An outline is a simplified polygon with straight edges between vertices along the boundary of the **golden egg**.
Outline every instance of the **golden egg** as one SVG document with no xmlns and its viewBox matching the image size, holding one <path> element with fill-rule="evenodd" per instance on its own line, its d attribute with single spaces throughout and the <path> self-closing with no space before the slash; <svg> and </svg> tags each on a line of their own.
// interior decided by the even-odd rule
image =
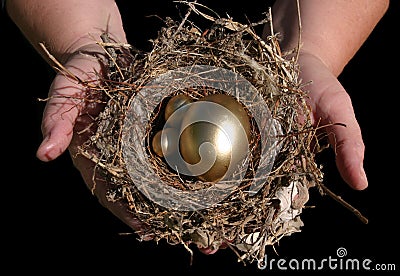
<svg viewBox="0 0 400 276">
<path fill-rule="evenodd" d="M 169 128 L 170 127 L 179 127 L 182 119 L 183 117 L 184 111 L 182 108 L 193 101 L 191 97 L 187 95 L 183 94 L 179 94 L 174 96 L 167 102 L 164 113 L 165 120 L 167 123 Z M 171 118 L 171 115 L 175 113 L 179 108 L 180 112 L 175 114 L 175 116 Z"/>
<path fill-rule="evenodd" d="M 212 94 L 214 95 L 209 95 L 202 98 L 198 101 L 204 101 L 213 102 L 223 106 L 224 107 L 230 111 L 239 121 L 242 127 L 246 133 L 247 138 L 250 139 L 251 135 L 251 128 L 250 119 L 248 114 L 244 107 L 237 99 L 230 95 L 224 94 Z"/>
<path fill-rule="evenodd" d="M 170 128 L 164 128 L 164 129 L 157 132 L 154 136 L 152 140 L 152 148 L 155 153 L 160 157 L 166 157 L 176 153 L 178 149 L 177 150 L 177 145 L 178 133 L 176 129 Z"/>
<path fill-rule="evenodd" d="M 225 94 L 217 94 L 206 96 L 189 106 L 182 121 L 182 132 L 179 144 L 180 152 L 183 158 L 189 165 L 189 170 L 201 180 L 209 182 L 215 182 L 225 178 L 236 169 L 240 161 L 247 155 L 249 148 L 249 143 L 251 130 L 250 119 L 242 104 L 233 97 Z"/>
</svg>

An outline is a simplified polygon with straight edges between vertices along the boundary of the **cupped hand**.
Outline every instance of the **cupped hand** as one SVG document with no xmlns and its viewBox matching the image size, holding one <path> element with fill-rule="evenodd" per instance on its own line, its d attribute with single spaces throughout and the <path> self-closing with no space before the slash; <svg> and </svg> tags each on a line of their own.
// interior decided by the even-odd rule
<svg viewBox="0 0 400 276">
<path fill-rule="evenodd" d="M 300 76 L 304 83 L 312 82 L 304 88 L 309 91 L 309 103 L 312 109 L 312 119 L 315 125 L 322 126 L 328 137 L 330 145 L 334 149 L 336 156 L 336 165 L 343 180 L 351 187 L 356 190 L 364 190 L 368 185 L 367 178 L 363 166 L 365 148 L 360 127 L 357 121 L 350 96 L 338 80 L 336 76 L 332 74 L 325 64 L 317 57 L 309 53 L 303 53 L 299 54 Z"/>
<path fill-rule="evenodd" d="M 134 230 L 144 239 L 150 239 L 150 237 L 142 236 L 145 225 L 140 222 L 123 202 L 112 202 L 106 199 L 106 193 L 109 184 L 103 179 L 98 174 L 94 175 L 96 164 L 78 153 L 78 148 L 93 134 L 94 128 L 93 120 L 99 113 L 102 109 L 102 105 L 97 101 L 86 101 L 86 86 L 80 82 L 92 83 L 98 80 L 99 75 L 102 71 L 101 64 L 95 55 L 101 53 L 101 49 L 95 46 L 91 45 L 82 48 L 70 56 L 67 62 L 62 66 L 66 69 L 56 75 L 49 90 L 49 97 L 44 110 L 42 121 L 42 127 L 43 141 L 37 151 L 37 157 L 43 161 L 50 161 L 55 159 L 68 150 L 71 156 L 74 166 L 77 168 L 88 188 L 93 191 L 101 204 Z M 93 179 L 96 179 L 95 184 Z"/>
</svg>

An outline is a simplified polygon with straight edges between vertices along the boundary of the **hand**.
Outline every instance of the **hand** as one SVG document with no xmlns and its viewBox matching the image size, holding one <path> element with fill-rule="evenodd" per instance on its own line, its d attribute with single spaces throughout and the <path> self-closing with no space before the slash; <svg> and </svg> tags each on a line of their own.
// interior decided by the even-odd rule
<svg viewBox="0 0 400 276">
<path fill-rule="evenodd" d="M 280 34 L 280 45 L 283 52 L 291 53 L 300 46 L 299 62 L 301 71 L 301 78 L 304 84 L 312 80 L 312 84 L 306 87 L 309 92 L 310 99 L 309 103 L 312 109 L 314 123 L 320 126 L 329 125 L 325 130 L 329 135 L 330 143 L 336 154 L 336 165 L 344 181 L 351 187 L 357 190 L 363 190 L 369 185 L 363 168 L 364 148 L 360 127 L 356 119 L 350 97 L 340 83 L 337 78 L 344 68 L 364 43 L 388 9 L 389 0 L 377 0 L 369 2 L 363 1 L 320 1 L 316 0 L 298 1 L 299 5 L 294 1 L 276 0 L 272 9 L 274 32 Z M 266 35 L 270 32 L 268 25 L 264 30 Z"/>
<path fill-rule="evenodd" d="M 356 119 L 350 97 L 338 80 L 328 69 L 321 60 L 312 54 L 302 52 L 299 57 L 299 61 L 302 81 L 305 83 L 312 80 L 312 83 L 304 88 L 309 91 L 310 98 L 309 102 L 312 109 L 313 120 L 314 124 L 321 126 L 338 123 L 346 125 L 334 125 L 324 128 L 328 135 L 329 141 L 336 154 L 336 165 L 344 181 L 351 187 L 356 190 L 364 190 L 368 185 L 367 178 L 363 167 L 363 163 L 365 147 L 363 141 L 360 127 Z"/>
<path fill-rule="evenodd" d="M 78 147 L 82 145 L 93 132 L 90 128 L 93 122 L 93 118 L 101 111 L 102 106 L 96 102 L 89 103 L 81 99 L 85 97 L 84 87 L 75 80 L 62 73 L 58 73 L 52 83 L 49 92 L 49 97 L 44 112 L 42 123 L 42 131 L 44 138 L 42 143 L 37 150 L 37 157 L 43 161 L 50 161 L 55 159 L 68 149 L 74 164 L 81 174 L 84 181 L 89 189 L 93 190 L 95 195 L 99 200 L 101 204 L 134 230 L 139 233 L 145 227 L 134 216 L 125 203 L 120 202 L 111 202 L 106 199 L 106 192 L 109 184 L 98 175 L 93 178 L 95 164 L 78 153 Z M 101 73 L 101 67 L 99 62 L 93 55 L 93 53 L 102 53 L 102 50 L 96 45 L 90 45 L 81 48 L 70 56 L 67 62 L 63 66 L 75 76 L 84 81 L 96 81 L 98 77 L 95 72 Z M 93 189 L 94 184 L 93 179 L 97 179 L 95 189 Z"/>
</svg>

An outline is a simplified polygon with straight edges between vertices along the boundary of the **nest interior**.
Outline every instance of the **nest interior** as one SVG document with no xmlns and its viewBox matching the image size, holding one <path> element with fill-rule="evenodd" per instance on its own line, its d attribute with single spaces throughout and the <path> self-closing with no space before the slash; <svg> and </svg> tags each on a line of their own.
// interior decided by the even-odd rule
<svg viewBox="0 0 400 276">
<path fill-rule="evenodd" d="M 295 59 L 285 58 L 280 49 L 277 36 L 273 31 L 270 12 L 265 14 L 265 19 L 259 22 L 238 23 L 229 18 L 217 17 L 208 14 L 209 10 L 195 3 L 186 3 L 188 11 L 179 21 L 168 18 L 164 19 L 165 26 L 159 30 L 158 35 L 152 42 L 153 48 L 148 52 L 142 52 L 129 45 L 123 45 L 110 39 L 105 32 L 98 44 L 102 45 L 108 59 L 104 61 L 105 75 L 99 75 L 99 84 L 87 86 L 88 99 L 100 93 L 106 107 L 96 118 L 97 130 L 81 148 L 81 154 L 101 165 L 96 167 L 110 184 L 108 199 L 114 201 L 126 201 L 129 205 L 133 215 L 148 226 L 145 233 L 137 233 L 139 237 L 150 234 L 154 241 L 165 240 L 172 245 L 182 244 L 191 252 L 189 245 L 194 244 L 204 248 L 216 249 L 223 245 L 231 248 L 243 263 L 264 260 L 266 247 L 275 245 L 281 238 L 300 231 L 303 224 L 300 215 L 308 200 L 310 187 L 322 187 L 323 175 L 321 168 L 315 161 L 315 146 L 318 141 L 316 128 L 311 123 L 309 107 L 306 103 L 307 93 L 304 89 L 299 78 L 299 69 Z M 146 85 L 166 73 L 195 65 L 222 68 L 241 76 L 255 88 L 262 101 L 269 109 L 271 118 L 279 128 L 274 138 L 279 147 L 273 158 L 273 163 L 268 163 L 268 173 L 259 175 L 260 166 L 260 130 L 254 122 L 254 114 L 248 112 L 252 120 L 251 158 L 241 181 L 227 197 L 210 207 L 196 210 L 183 210 L 164 207 L 149 199 L 136 183 L 146 179 L 147 183 L 159 179 L 178 190 L 184 191 L 209 188 L 212 184 L 187 177 L 182 177 L 168 167 L 162 158 L 154 154 L 149 146 L 151 138 L 162 125 L 161 114 L 168 99 L 175 94 L 184 94 L 197 99 L 209 94 L 221 92 L 200 85 L 194 88 L 173 90 L 169 95 L 161 94 L 148 99 L 141 94 Z M 133 101 L 139 97 L 144 98 L 143 116 L 148 120 L 137 122 L 144 132 L 138 142 L 143 149 L 138 154 L 140 158 L 124 158 L 123 136 L 125 120 Z M 263 39 L 257 35 L 254 28 L 266 24 L 270 25 L 271 34 Z M 254 195 L 248 192 L 248 186 L 255 181 L 256 174 L 263 184 Z M 201 30 L 195 23 L 196 17 L 209 22 L 209 27 Z M 139 178 L 133 179 L 128 167 L 140 168 Z M 254 106 L 244 97 L 237 97 L 238 102 L 247 101 L 246 106 Z M 155 178 L 148 177 L 147 172 L 154 172 Z"/>
</svg>

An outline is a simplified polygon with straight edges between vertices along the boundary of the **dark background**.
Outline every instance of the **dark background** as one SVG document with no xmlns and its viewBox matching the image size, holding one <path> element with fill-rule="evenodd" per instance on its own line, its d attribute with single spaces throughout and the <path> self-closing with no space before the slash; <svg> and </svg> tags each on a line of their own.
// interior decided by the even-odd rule
<svg viewBox="0 0 400 276">
<path fill-rule="evenodd" d="M 113 272 L 117 275 L 137 274 L 137 270 L 146 271 L 150 274 L 160 272 L 172 275 L 179 272 L 258 274 L 269 273 L 263 270 L 257 270 L 256 264 L 243 265 L 237 262 L 235 254 L 230 250 L 222 250 L 208 257 L 195 250 L 193 266 L 189 266 L 189 253 L 181 246 L 169 246 L 164 243 L 138 242 L 135 235 L 119 235 L 130 232 L 129 228 L 103 208 L 89 192 L 67 154 L 50 163 L 44 163 L 35 158 L 35 152 L 41 141 L 40 123 L 44 104 L 36 99 L 46 97 L 54 72 L 33 49 L 4 12 L 0 20 L 0 51 L 3 56 L 1 70 L 2 135 L 3 153 L 1 190 L 3 215 L 1 224 L 3 243 L 1 264 L 10 266 L 11 271 L 25 270 L 36 273 L 83 272 Z M 388 12 L 363 46 L 341 75 L 340 80 L 352 97 L 355 111 L 362 129 L 366 146 L 365 165 L 370 185 L 365 191 L 353 191 L 341 179 L 335 166 L 333 153 L 329 150 L 319 155 L 318 160 L 324 167 L 325 185 L 361 211 L 369 220 L 369 224 L 363 224 L 349 211 L 328 196 L 322 197 L 316 190 L 312 190 L 309 204 L 316 208 L 304 210 L 302 218 L 305 224 L 301 232 L 285 238 L 276 246 L 277 256 L 271 247 L 267 253 L 270 258 L 298 259 L 311 258 L 318 260 L 331 256 L 336 258 L 336 250 L 340 247 L 347 248 L 348 258 L 369 258 L 375 263 L 395 263 L 400 270 L 398 249 L 399 241 L 396 225 L 399 198 L 398 189 L 399 181 L 397 132 L 399 71 L 398 35 L 400 1 L 392 1 Z M 145 49 L 150 46 L 149 39 L 154 38 L 161 24 L 160 20 L 145 15 L 177 16 L 175 4 L 170 1 L 144 1 L 139 8 L 133 5 L 134 1 L 119 1 L 129 42 L 139 48 Z M 225 11 L 236 20 L 259 18 L 268 5 L 262 1 L 250 1 L 243 3 L 224 1 L 202 1 L 223 16 Z"/>
</svg>

